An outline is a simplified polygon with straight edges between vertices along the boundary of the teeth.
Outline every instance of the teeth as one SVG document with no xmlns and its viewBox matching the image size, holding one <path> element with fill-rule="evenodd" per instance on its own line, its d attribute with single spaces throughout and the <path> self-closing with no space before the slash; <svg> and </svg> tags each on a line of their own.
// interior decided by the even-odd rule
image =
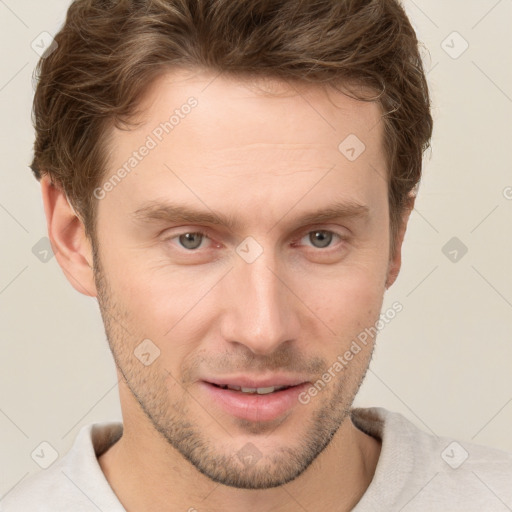
<svg viewBox="0 0 512 512">
<path fill-rule="evenodd" d="M 277 388 L 273 387 L 268 387 L 264 388 L 257 388 L 257 393 L 260 394 L 266 394 L 271 393 Z"/>
<path fill-rule="evenodd" d="M 219 385 L 223 389 L 228 389 L 238 391 L 245 393 L 252 394 L 256 393 L 259 394 L 268 394 L 288 387 L 290 386 L 278 386 L 254 388 L 248 388 L 232 385 Z"/>
<path fill-rule="evenodd" d="M 250 388 L 241 388 L 241 391 L 247 393 L 268 394 L 278 390 L 284 389 L 287 386 L 281 386 L 277 387 L 270 387 Z"/>
</svg>

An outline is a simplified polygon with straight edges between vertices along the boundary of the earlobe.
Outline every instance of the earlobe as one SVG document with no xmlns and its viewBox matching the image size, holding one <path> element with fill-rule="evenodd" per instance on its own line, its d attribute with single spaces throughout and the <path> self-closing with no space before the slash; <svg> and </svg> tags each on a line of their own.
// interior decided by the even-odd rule
<svg viewBox="0 0 512 512">
<path fill-rule="evenodd" d="M 41 186 L 44 208 L 47 222 L 48 234 L 55 256 L 67 279 L 76 290 L 85 295 L 96 297 L 97 293 L 94 278 L 92 259 L 92 248 L 89 240 L 85 234 L 85 227 L 69 203 L 64 190 L 60 187 L 52 184 L 48 176 L 44 176 L 41 180 Z"/>
<path fill-rule="evenodd" d="M 390 258 L 388 266 L 388 270 L 386 279 L 385 288 L 389 289 L 396 280 L 398 276 L 401 266 L 401 250 L 406 230 L 410 215 L 414 207 L 415 196 L 409 196 L 409 204 L 402 216 L 400 228 L 399 228 L 395 242 L 395 251 L 393 257 Z"/>
<path fill-rule="evenodd" d="M 398 276 L 400 270 L 401 264 L 401 248 L 397 248 L 394 258 L 389 262 L 387 277 L 385 287 L 388 290 L 396 280 Z"/>
</svg>

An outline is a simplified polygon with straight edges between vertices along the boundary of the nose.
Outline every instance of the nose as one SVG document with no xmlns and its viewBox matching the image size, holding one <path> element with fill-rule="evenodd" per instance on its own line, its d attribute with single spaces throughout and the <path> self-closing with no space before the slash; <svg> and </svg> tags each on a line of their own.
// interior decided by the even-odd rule
<svg viewBox="0 0 512 512">
<path fill-rule="evenodd" d="M 297 302 L 293 300 L 293 293 L 288 289 L 283 271 L 279 269 L 273 256 L 264 251 L 255 262 L 248 263 L 239 257 L 235 263 L 235 267 L 230 273 L 224 285 L 223 293 L 226 298 L 221 330 L 223 338 L 227 342 L 243 344 L 255 354 L 260 355 L 270 354 L 277 350 L 283 343 L 297 339 L 300 331 Z"/>
</svg>

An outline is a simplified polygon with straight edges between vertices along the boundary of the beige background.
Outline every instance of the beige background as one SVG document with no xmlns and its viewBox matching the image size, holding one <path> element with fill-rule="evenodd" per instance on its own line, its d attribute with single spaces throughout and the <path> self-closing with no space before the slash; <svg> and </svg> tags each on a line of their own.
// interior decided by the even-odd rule
<svg viewBox="0 0 512 512">
<path fill-rule="evenodd" d="M 508 0 L 409 0 L 404 2 L 418 33 L 431 52 L 425 59 L 434 102 L 435 131 L 431 155 L 427 157 L 420 195 L 406 237 L 401 275 L 386 297 L 384 309 L 399 300 L 404 310 L 380 333 L 375 357 L 356 404 L 363 406 L 381 406 L 400 412 L 426 431 L 444 435 L 512 451 L 510 428 L 512 421 L 512 170 L 510 154 L 512 143 L 512 94 L 511 37 L 512 3 Z M 33 140 L 30 115 L 33 92 L 31 74 L 39 56 L 30 45 L 45 31 L 54 34 L 63 20 L 69 0 L 0 0 L 0 92 L 1 120 L 0 221 L 2 240 L 0 276 L 0 498 L 28 475 L 41 470 L 30 454 L 45 440 L 62 456 L 69 447 L 82 424 L 120 417 L 116 378 L 96 301 L 79 294 L 68 284 L 54 257 L 44 264 L 32 251 L 47 233 L 39 186 L 28 168 Z M 453 263 L 453 247 L 441 250 L 453 236 L 469 249 Z"/>
</svg>

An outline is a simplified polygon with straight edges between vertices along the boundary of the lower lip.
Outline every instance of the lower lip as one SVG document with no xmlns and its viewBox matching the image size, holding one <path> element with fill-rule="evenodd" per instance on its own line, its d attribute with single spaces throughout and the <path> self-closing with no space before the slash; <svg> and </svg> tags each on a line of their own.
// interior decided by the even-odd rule
<svg viewBox="0 0 512 512">
<path fill-rule="evenodd" d="M 203 381 L 200 384 L 211 399 L 227 413 L 238 418 L 256 422 L 275 420 L 299 403 L 298 398 L 299 394 L 305 390 L 311 384 L 305 383 L 283 390 L 267 394 L 245 393 L 228 389 L 224 389 L 207 382 Z"/>
</svg>

